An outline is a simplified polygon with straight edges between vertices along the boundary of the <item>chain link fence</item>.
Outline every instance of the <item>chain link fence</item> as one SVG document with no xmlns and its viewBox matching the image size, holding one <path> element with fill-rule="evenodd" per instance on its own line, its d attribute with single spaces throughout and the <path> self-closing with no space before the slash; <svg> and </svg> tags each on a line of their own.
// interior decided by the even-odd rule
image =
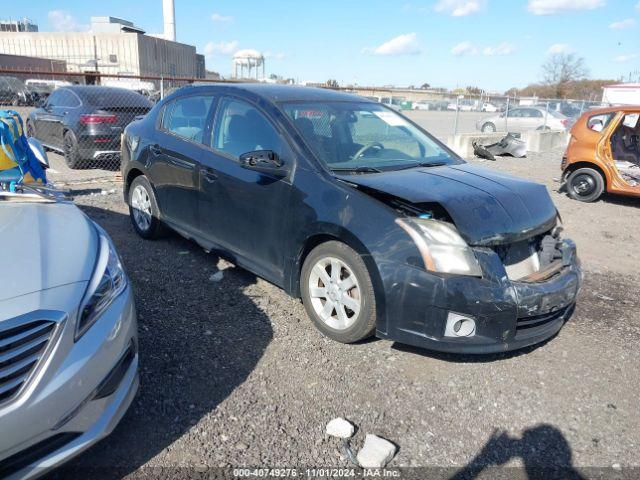
<svg viewBox="0 0 640 480">
<path fill-rule="evenodd" d="M 37 138 L 48 150 L 51 164 L 50 175 L 54 181 L 65 184 L 118 180 L 119 176 L 121 134 L 129 123 L 144 115 L 160 100 L 182 86 L 189 84 L 220 82 L 224 81 L 164 76 L 140 76 L 91 72 L 82 73 L 7 69 L 0 68 L 0 108 L 18 110 L 24 121 L 27 135 Z M 561 99 L 519 98 L 495 95 L 460 95 L 434 90 L 375 88 L 360 87 L 340 89 L 380 102 L 401 111 L 442 140 L 455 133 L 494 132 L 520 132 L 530 129 L 567 129 L 584 110 L 603 105 L 599 102 Z"/>
<path fill-rule="evenodd" d="M 145 115 L 158 101 L 184 85 L 198 83 L 211 83 L 217 80 L 155 76 L 114 75 L 95 73 L 81 73 L 0 69 L 0 109 L 16 110 L 23 118 L 26 134 L 39 140 L 48 151 L 51 165 L 49 176 L 59 184 L 92 183 L 119 179 L 121 134 L 129 123 Z"/>
</svg>

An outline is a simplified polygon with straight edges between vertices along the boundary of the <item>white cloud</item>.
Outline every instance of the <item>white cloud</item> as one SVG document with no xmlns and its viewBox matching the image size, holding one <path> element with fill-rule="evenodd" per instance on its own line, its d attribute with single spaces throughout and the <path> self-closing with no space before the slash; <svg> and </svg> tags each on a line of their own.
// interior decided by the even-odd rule
<svg viewBox="0 0 640 480">
<path fill-rule="evenodd" d="M 488 56 L 508 55 L 516 51 L 516 47 L 506 42 L 503 42 L 498 45 L 494 47 L 489 46 L 485 47 L 482 51 L 483 55 Z"/>
<path fill-rule="evenodd" d="M 625 54 L 614 57 L 613 61 L 623 63 L 628 62 L 637 58 L 637 54 Z"/>
<path fill-rule="evenodd" d="M 454 46 L 451 50 L 451 54 L 455 56 L 476 55 L 478 51 L 477 47 L 472 43 L 468 41 L 464 41 Z"/>
<path fill-rule="evenodd" d="M 214 13 L 211 15 L 211 19 L 213 22 L 220 23 L 230 23 L 234 21 L 234 17 L 230 16 L 225 16 L 218 13 Z"/>
<path fill-rule="evenodd" d="M 53 31 L 67 32 L 80 31 L 87 31 L 90 27 L 87 25 L 77 23 L 74 17 L 69 12 L 62 10 L 53 10 L 48 12 L 48 20 L 52 27 Z"/>
<path fill-rule="evenodd" d="M 547 51 L 547 54 L 563 54 L 570 53 L 573 51 L 571 47 L 567 44 L 561 43 L 558 43 L 551 45 Z"/>
<path fill-rule="evenodd" d="M 204 52 L 205 56 L 210 57 L 219 55 L 224 56 L 232 55 L 234 53 L 238 50 L 239 42 L 236 40 L 228 42 L 222 41 L 218 43 L 210 42 L 207 43 L 204 48 Z"/>
<path fill-rule="evenodd" d="M 283 60 L 286 56 L 283 52 L 275 52 L 267 51 L 263 54 L 266 60 L 267 59 Z"/>
<path fill-rule="evenodd" d="M 400 35 L 374 48 L 370 48 L 370 47 L 363 49 L 363 53 L 378 55 L 394 55 L 417 54 L 421 51 L 415 32 L 406 34 Z"/>
<path fill-rule="evenodd" d="M 567 12 L 586 10 L 591 10 L 602 7 L 606 4 L 605 0 L 530 0 L 527 7 L 528 11 L 536 15 L 550 15 Z"/>
<path fill-rule="evenodd" d="M 444 13 L 456 17 L 465 16 L 476 13 L 482 9 L 486 3 L 485 0 L 439 0 L 434 7 L 434 10 L 439 13 Z"/>
<path fill-rule="evenodd" d="M 611 23 L 608 28 L 619 30 L 624 29 L 631 28 L 635 26 L 636 22 L 634 18 L 627 18 L 627 19 L 620 21 Z"/>
</svg>

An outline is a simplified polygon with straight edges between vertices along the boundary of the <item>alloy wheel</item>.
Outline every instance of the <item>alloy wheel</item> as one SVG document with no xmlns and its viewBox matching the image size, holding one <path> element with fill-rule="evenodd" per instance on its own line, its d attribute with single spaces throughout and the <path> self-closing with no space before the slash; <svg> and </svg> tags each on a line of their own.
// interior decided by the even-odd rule
<svg viewBox="0 0 640 480">
<path fill-rule="evenodd" d="M 134 189 L 131 195 L 131 204 L 134 220 L 140 230 L 145 231 L 150 228 L 152 216 L 150 197 L 146 189 L 141 185 L 137 185 Z"/>
<path fill-rule="evenodd" d="M 325 257 L 316 262 L 309 275 L 309 294 L 313 308 L 320 319 L 328 326 L 337 330 L 344 330 L 352 326 L 355 322 L 361 309 L 362 297 L 359 282 L 352 270 L 346 263 L 336 257 Z"/>
</svg>

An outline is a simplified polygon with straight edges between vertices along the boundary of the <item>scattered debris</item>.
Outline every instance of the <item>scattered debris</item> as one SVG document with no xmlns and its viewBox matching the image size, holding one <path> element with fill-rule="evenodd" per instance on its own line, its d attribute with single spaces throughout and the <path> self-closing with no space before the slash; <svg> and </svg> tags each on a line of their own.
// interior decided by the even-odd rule
<svg viewBox="0 0 640 480">
<path fill-rule="evenodd" d="M 372 434 L 367 434 L 365 438 L 365 442 L 362 448 L 358 453 L 357 458 L 359 465 L 363 468 L 384 468 L 394 456 L 397 449 L 394 444 L 387 440 Z"/>
<path fill-rule="evenodd" d="M 355 431 L 355 426 L 348 421 L 342 418 L 338 417 L 330 421 L 326 426 L 326 433 L 329 435 L 341 438 L 348 438 L 352 437 Z"/>
<path fill-rule="evenodd" d="M 223 279 L 224 275 L 223 271 L 221 270 L 219 270 L 211 275 L 209 278 L 210 281 L 215 282 L 219 282 Z"/>
<path fill-rule="evenodd" d="M 495 161 L 495 156 L 509 155 L 514 157 L 521 158 L 526 156 L 526 143 L 512 135 L 510 132 L 498 142 L 488 145 L 482 145 L 473 140 L 472 145 L 474 149 L 474 154 L 478 157 L 490 160 Z"/>
<path fill-rule="evenodd" d="M 594 291 L 593 295 L 598 298 L 605 301 L 614 301 L 614 298 L 608 296 L 595 292 Z"/>
</svg>

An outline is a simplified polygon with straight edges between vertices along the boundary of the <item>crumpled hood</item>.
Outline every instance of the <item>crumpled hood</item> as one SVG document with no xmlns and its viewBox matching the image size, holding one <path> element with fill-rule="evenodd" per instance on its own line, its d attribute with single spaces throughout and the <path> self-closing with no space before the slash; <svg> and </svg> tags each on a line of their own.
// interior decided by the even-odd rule
<svg viewBox="0 0 640 480">
<path fill-rule="evenodd" d="M 511 176 L 484 169 L 468 164 L 421 168 L 374 174 L 340 176 L 343 180 L 389 194 L 414 204 L 427 203 L 437 203 L 443 207 L 451 217 L 460 233 L 469 244 L 478 245 L 496 243 L 524 236 L 543 227 L 547 228 L 555 222 L 557 212 L 545 186 Z"/>
<path fill-rule="evenodd" d="M 97 254 L 98 242 L 97 232 L 91 221 L 72 203 L 15 203 L 5 202 L 0 208 L 0 301 L 26 294 L 67 284 L 89 280 L 93 270 Z"/>
</svg>

